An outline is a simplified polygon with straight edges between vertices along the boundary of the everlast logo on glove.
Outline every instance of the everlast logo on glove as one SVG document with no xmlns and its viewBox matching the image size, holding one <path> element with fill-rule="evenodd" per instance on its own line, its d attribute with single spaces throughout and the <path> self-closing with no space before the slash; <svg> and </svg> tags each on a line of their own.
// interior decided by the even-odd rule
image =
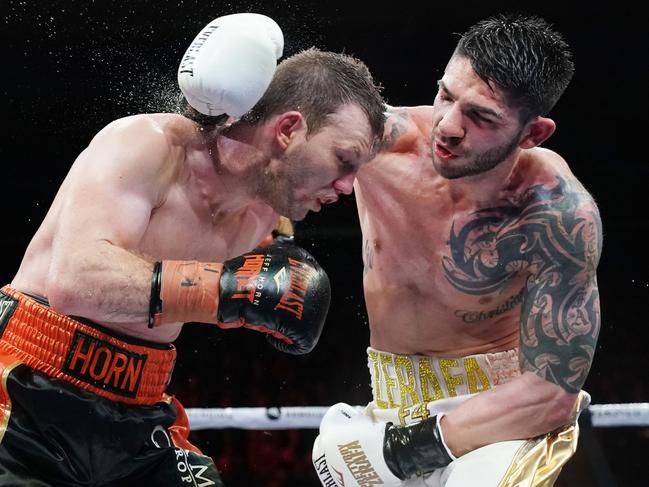
<svg viewBox="0 0 649 487">
<path fill-rule="evenodd" d="M 345 485 L 341 475 L 337 471 L 339 479 L 338 484 L 334 479 L 331 473 L 327 464 L 326 459 L 324 453 L 321 456 L 313 461 L 314 466 L 320 479 L 323 486 L 328 487 L 336 487 L 339 485 Z"/>
<path fill-rule="evenodd" d="M 147 355 L 135 353 L 76 330 L 63 367 L 63 371 L 74 377 L 117 394 L 128 397 L 136 397 Z"/>
<path fill-rule="evenodd" d="M 218 319 L 220 328 L 242 327 L 265 333 L 268 341 L 280 351 L 297 354 L 307 353 L 313 349 L 321 333 L 330 303 L 331 290 L 327 275 L 311 255 L 303 249 L 291 244 L 275 243 L 224 262 L 222 275 L 219 282 Z"/>
<path fill-rule="evenodd" d="M 190 75 L 188 76 L 194 76 L 194 64 L 197 54 L 213 32 L 220 27 L 217 25 L 209 25 L 204 28 L 194 40 L 183 57 L 179 69 L 179 73 L 185 73 Z"/>
<path fill-rule="evenodd" d="M 291 271 L 290 274 L 290 281 L 288 289 L 282 296 L 279 303 L 275 307 L 275 309 L 283 309 L 295 315 L 300 321 L 302 318 L 305 297 L 309 286 L 310 273 L 309 269 L 304 263 L 288 257 Z"/>
</svg>

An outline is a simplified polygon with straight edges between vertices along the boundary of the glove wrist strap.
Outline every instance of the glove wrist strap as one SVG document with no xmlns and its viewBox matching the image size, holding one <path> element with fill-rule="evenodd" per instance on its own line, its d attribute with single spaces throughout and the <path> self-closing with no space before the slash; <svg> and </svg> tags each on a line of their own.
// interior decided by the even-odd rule
<svg viewBox="0 0 649 487">
<path fill-rule="evenodd" d="M 217 312 L 219 304 L 220 280 L 222 274 L 223 264 L 217 263 L 205 263 L 194 261 L 180 261 L 166 260 L 161 263 L 159 274 L 159 310 L 149 322 L 156 326 L 166 323 L 190 322 L 217 323 Z M 152 282 L 152 297 L 154 293 L 153 289 L 154 285 Z M 154 269 L 154 280 L 156 280 Z"/>
<path fill-rule="evenodd" d="M 395 476 L 403 481 L 414 475 L 420 476 L 446 466 L 454 459 L 450 453 L 442 437 L 437 415 L 415 424 L 407 426 L 394 425 L 390 422 L 386 426 L 383 453 L 386 464 Z"/>
</svg>

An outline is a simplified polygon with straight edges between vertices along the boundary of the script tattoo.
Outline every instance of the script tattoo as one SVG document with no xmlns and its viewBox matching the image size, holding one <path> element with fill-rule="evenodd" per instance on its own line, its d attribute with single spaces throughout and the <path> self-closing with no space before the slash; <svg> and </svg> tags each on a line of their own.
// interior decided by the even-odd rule
<svg viewBox="0 0 649 487">
<path fill-rule="evenodd" d="M 601 223 L 597 209 L 590 196 L 582 188 L 558 178 L 557 184 L 550 189 L 534 185 L 518 202 L 500 207 L 479 210 L 471 221 L 467 223 L 456 233 L 454 224 L 451 230 L 450 245 L 451 256 L 442 258 L 447 279 L 457 290 L 470 295 L 484 295 L 505 290 L 513 277 L 525 272 L 527 276 L 521 302 L 521 315 L 520 360 L 522 370 L 529 370 L 573 393 L 581 388 L 587 376 L 593 357 L 600 326 L 600 305 L 596 279 L 596 269 L 601 251 L 602 241 Z"/>
<path fill-rule="evenodd" d="M 499 315 L 503 314 L 517 306 L 522 300 L 525 289 L 523 289 L 518 294 L 511 296 L 502 304 L 493 309 L 485 311 L 458 310 L 454 313 L 466 323 L 471 323 L 492 318 Z"/>
</svg>

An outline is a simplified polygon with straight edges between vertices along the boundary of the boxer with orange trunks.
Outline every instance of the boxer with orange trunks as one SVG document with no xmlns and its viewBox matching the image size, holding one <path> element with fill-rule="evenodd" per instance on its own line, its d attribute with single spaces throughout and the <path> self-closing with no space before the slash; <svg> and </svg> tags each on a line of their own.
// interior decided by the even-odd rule
<svg viewBox="0 0 649 487">
<path fill-rule="evenodd" d="M 165 393 L 175 361 L 173 342 L 186 322 L 210 323 L 222 329 L 247 328 L 264 334 L 272 345 L 286 353 L 305 354 L 316 345 L 327 314 L 330 297 L 329 279 L 313 257 L 287 239 L 258 245 L 282 217 L 297 220 L 351 192 L 355 172 L 369 159 L 383 131 L 384 116 L 381 96 L 365 64 L 349 56 L 309 49 L 276 64 L 283 52 L 283 34 L 274 20 L 259 14 L 235 14 L 213 20 L 200 32 L 183 57 L 177 76 L 181 89 L 192 109 L 221 123 L 213 126 L 178 114 L 143 114 L 116 120 L 100 131 L 75 161 L 28 248 L 13 281 L 0 292 L 0 486 L 109 485 L 223 485 L 213 461 L 187 442 L 188 422 L 179 401 Z"/>
</svg>

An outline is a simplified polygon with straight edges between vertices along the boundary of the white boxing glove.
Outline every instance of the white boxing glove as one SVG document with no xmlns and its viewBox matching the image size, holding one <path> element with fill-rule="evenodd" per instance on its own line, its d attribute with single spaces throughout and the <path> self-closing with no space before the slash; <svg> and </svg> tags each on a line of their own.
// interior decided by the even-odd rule
<svg viewBox="0 0 649 487">
<path fill-rule="evenodd" d="M 328 487 L 354 487 L 372 485 L 383 485 L 387 487 L 401 486 L 403 482 L 392 473 L 385 462 L 383 455 L 383 446 L 385 423 L 376 423 L 353 407 L 344 403 L 338 403 L 330 408 L 323 417 L 320 426 L 320 434 L 315 440 L 312 455 L 313 463 L 322 485 Z"/>
<path fill-rule="evenodd" d="M 323 417 L 320 426 L 320 433 L 314 444 L 312 460 L 321 482 L 325 486 L 359 487 L 379 484 L 388 487 L 402 486 L 404 481 L 414 476 L 421 476 L 447 466 L 455 458 L 445 443 L 440 426 L 440 420 L 444 413 L 426 418 L 420 422 L 406 426 L 374 421 L 351 406 L 343 403 L 338 403 L 330 408 Z"/>
<path fill-rule="evenodd" d="M 321 442 L 321 437 L 317 436 L 314 442 L 312 453 L 312 462 L 321 483 L 324 487 L 344 487 L 342 473 L 336 471 L 329 467 L 324 451 L 324 448 Z"/>
<path fill-rule="evenodd" d="M 178 80 L 179 86 L 188 103 L 195 109 L 204 115 L 215 116 L 225 114 L 235 117 L 239 117 L 251 109 L 263 95 L 271 81 L 277 64 L 277 60 L 282 56 L 284 44 L 282 31 L 275 21 L 264 15 L 249 13 L 240 13 L 217 18 L 204 27 L 191 44 L 182 59 L 178 71 Z"/>
</svg>

